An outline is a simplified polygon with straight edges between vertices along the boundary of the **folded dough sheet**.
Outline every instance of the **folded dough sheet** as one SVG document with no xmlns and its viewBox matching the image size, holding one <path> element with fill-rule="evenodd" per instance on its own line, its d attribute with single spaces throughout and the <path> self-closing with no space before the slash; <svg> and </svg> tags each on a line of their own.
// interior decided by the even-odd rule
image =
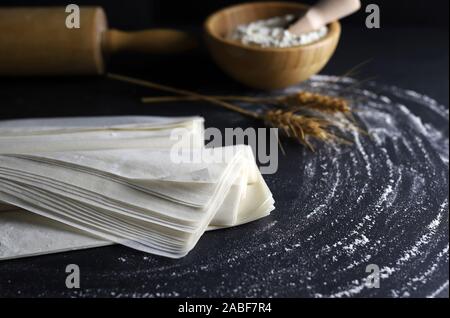
<svg viewBox="0 0 450 318">
<path fill-rule="evenodd" d="M 235 226 L 267 216 L 274 208 L 272 196 L 255 163 L 251 148 L 242 146 L 208 149 L 203 148 L 203 118 L 118 117 L 106 118 L 31 120 L 0 122 L 0 203 L 0 259 L 5 259 L 52 253 L 62 251 L 108 245 L 113 242 L 146 252 L 174 258 L 183 257 L 192 249 L 206 230 Z M 182 161 L 173 150 L 175 143 L 183 154 Z M 174 129 L 178 129 L 178 140 L 172 139 Z"/>
</svg>

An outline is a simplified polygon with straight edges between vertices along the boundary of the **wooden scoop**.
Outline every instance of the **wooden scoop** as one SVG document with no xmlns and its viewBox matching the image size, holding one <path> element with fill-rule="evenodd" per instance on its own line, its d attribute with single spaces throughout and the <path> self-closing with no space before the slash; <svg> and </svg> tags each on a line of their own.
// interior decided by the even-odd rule
<svg viewBox="0 0 450 318">
<path fill-rule="evenodd" d="M 162 29 L 133 32 L 126 32 L 115 30 L 109 30 L 106 15 L 101 7 L 80 7 L 80 29 L 71 29 L 66 27 L 66 19 L 68 15 L 65 11 L 65 7 L 49 7 L 45 8 L 27 7 L 20 8 L 0 8 L 0 76 L 49 75 L 89 75 L 102 74 L 105 70 L 105 60 L 111 55 L 124 51 L 154 54 L 167 54 L 180 53 L 191 49 L 196 46 L 196 40 L 190 35 L 180 31 Z"/>
<path fill-rule="evenodd" d="M 361 6 L 360 0 L 321 0 L 314 6 L 310 8 L 304 16 L 303 16 L 296 22 L 289 27 L 290 32 L 298 35 L 320 29 L 322 27 L 332 22 L 336 21 L 353 13 L 359 10 Z"/>
</svg>

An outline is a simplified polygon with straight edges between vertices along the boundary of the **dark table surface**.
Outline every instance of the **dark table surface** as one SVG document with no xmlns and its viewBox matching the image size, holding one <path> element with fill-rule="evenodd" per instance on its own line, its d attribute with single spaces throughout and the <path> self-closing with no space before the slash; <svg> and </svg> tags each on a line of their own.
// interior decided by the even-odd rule
<svg viewBox="0 0 450 318">
<path fill-rule="evenodd" d="M 346 173 L 346 165 L 351 162 L 352 148 L 336 157 L 343 168 L 333 166 L 327 149 L 313 155 L 292 142 L 285 145 L 288 155 L 280 158 L 279 173 L 265 177 L 275 197 L 277 209 L 270 217 L 241 227 L 205 234 L 193 251 L 184 259 L 172 260 L 145 254 L 120 246 L 114 246 L 4 262 L 0 263 L 0 296 L 33 296 L 138 297 L 291 296 L 295 297 L 346 296 L 448 296 L 448 166 L 430 150 L 431 155 L 406 159 L 405 164 L 425 174 L 423 187 L 416 194 L 409 185 L 387 204 L 383 201 L 378 214 L 375 201 L 383 195 L 384 186 L 389 183 L 386 161 L 375 159 L 383 154 L 373 146 L 367 146 L 366 151 L 380 167 L 371 167 L 379 174 L 368 182 L 369 189 L 359 205 L 354 204 L 352 195 L 342 189 L 353 185 L 341 179 L 354 177 L 355 186 L 362 184 L 366 167 L 358 151 L 352 176 L 341 176 L 337 190 L 331 191 L 329 182 L 321 183 L 327 174 Z M 153 94 L 144 89 L 99 78 L 80 78 L 36 79 L 0 79 L 0 119 L 32 117 L 121 115 L 203 115 L 207 126 L 219 127 L 254 126 L 253 122 L 203 103 L 166 106 L 142 106 L 138 97 Z M 372 31 L 344 27 L 342 40 L 334 57 L 322 74 L 340 75 L 361 62 L 369 60 L 356 77 L 363 79 L 375 76 L 378 83 L 411 89 L 431 97 L 448 108 L 448 29 L 430 28 L 384 28 Z M 204 54 L 176 59 L 155 59 L 134 67 L 122 60 L 112 61 L 112 70 L 203 92 L 255 93 L 231 81 L 220 72 Z M 368 263 L 378 264 L 383 270 L 381 289 L 368 289 L 361 285 Z M 65 289 L 65 268 L 67 264 L 78 264 L 81 269 L 81 289 L 76 291 Z M 374 221 L 362 236 L 351 237 L 359 223 L 373 216 Z M 433 123 L 448 141 L 448 113 Z M 322 201 L 326 204 L 316 217 L 307 217 L 320 206 Z M 404 160 L 396 157 L 394 165 Z M 309 189 L 318 189 L 316 193 L 310 193 Z M 420 171 L 426 165 L 427 171 Z"/>
</svg>

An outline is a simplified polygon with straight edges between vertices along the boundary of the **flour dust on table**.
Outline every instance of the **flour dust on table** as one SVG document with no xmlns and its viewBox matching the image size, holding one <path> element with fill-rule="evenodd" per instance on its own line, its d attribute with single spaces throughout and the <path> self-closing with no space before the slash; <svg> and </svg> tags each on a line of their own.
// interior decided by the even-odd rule
<svg viewBox="0 0 450 318">
<path fill-rule="evenodd" d="M 261 220 L 239 228 L 207 233 L 190 255 L 180 261 L 172 261 L 116 247 L 51 256 L 46 259 L 0 263 L 0 272 L 16 273 L 26 266 L 40 272 L 47 270 L 50 257 L 54 263 L 72 261 L 83 262 L 88 269 L 83 272 L 86 282 L 95 282 L 98 277 L 114 277 L 109 280 L 101 279 L 101 286 L 93 283 L 77 292 L 63 290 L 56 293 L 46 291 L 42 296 L 171 297 L 422 297 L 448 297 L 449 253 L 448 161 L 449 155 L 448 129 L 449 109 L 428 97 L 411 91 L 375 83 L 367 83 L 355 88 L 355 79 L 316 76 L 286 93 L 301 89 L 353 99 L 357 119 L 370 136 L 355 133 L 353 145 L 321 146 L 313 153 L 288 140 L 282 142 L 287 156 L 280 156 L 278 174 L 264 176 L 277 202 L 277 212 Z M 210 113 L 208 120 L 238 125 L 243 123 L 234 113 Z M 366 279 L 370 273 L 365 272 L 369 265 L 378 265 L 380 272 L 380 288 L 369 288 Z M 27 286 L 25 282 L 18 289 Z"/>
<path fill-rule="evenodd" d="M 281 211 L 270 224 L 253 234 L 253 239 L 267 234 L 274 239 L 268 244 L 256 244 L 236 256 L 237 260 L 250 254 L 268 264 L 260 265 L 283 269 L 271 272 L 264 284 L 278 284 L 289 279 L 289 274 L 301 278 L 285 291 L 290 296 L 295 288 L 303 290 L 298 296 L 328 297 L 391 296 L 395 297 L 448 295 L 448 261 L 449 241 L 448 174 L 449 142 L 448 135 L 449 109 L 428 97 L 415 92 L 373 82 L 358 88 L 354 79 L 325 76 L 316 76 L 304 84 L 286 91 L 287 95 L 300 89 L 344 97 L 353 101 L 357 120 L 369 135 L 354 133 L 354 146 L 322 147 L 316 154 L 287 152 L 287 156 L 298 156 L 299 166 L 296 175 L 292 170 L 279 176 L 275 183 L 268 181 L 272 188 L 287 192 L 287 197 L 292 197 L 292 202 L 280 202 L 279 211 L 295 210 L 296 214 L 284 215 Z M 380 268 L 380 289 L 371 288 L 365 270 L 372 263 Z"/>
<path fill-rule="evenodd" d="M 320 146 L 315 154 L 288 140 L 283 142 L 287 153 L 285 157 L 281 156 L 278 174 L 265 177 L 277 201 L 277 213 L 264 220 L 248 225 L 245 236 L 236 239 L 234 230 L 220 237 L 214 233 L 208 233 L 209 244 L 199 246 L 194 257 L 182 263 L 161 264 L 157 259 L 147 259 L 149 282 L 167 281 L 167 287 L 162 285 L 154 292 L 142 291 L 146 296 L 154 297 L 158 295 L 238 297 L 436 297 L 448 294 L 448 256 L 449 251 L 448 228 L 448 130 L 449 110 L 430 98 L 408 90 L 371 83 L 355 88 L 356 79 L 316 76 L 305 83 L 282 92 L 288 94 L 301 89 L 353 99 L 357 119 L 370 136 L 355 133 L 353 145 Z M 377 265 L 380 271 L 380 288 L 369 288 L 366 269 L 370 265 Z M 203 281 L 202 289 L 189 286 L 189 280 L 195 277 L 206 277 L 222 272 L 213 282 Z M 128 258 L 128 264 L 139 264 L 137 256 Z M 127 296 L 124 290 L 116 290 L 118 295 Z M 122 279 L 130 279 L 129 272 Z M 230 271 L 242 274 L 233 275 Z"/>
</svg>

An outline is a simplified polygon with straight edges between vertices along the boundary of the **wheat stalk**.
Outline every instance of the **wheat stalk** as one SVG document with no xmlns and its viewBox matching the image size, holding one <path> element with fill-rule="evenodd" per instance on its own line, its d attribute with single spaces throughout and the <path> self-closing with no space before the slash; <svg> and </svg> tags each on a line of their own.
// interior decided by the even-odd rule
<svg viewBox="0 0 450 318">
<path fill-rule="evenodd" d="M 267 125 L 275 128 L 279 128 L 286 136 L 297 140 L 314 152 L 314 148 L 309 139 L 315 139 L 324 142 L 332 142 L 349 143 L 344 138 L 340 137 L 333 133 L 333 128 L 338 128 L 357 129 L 354 124 L 343 125 L 339 122 L 341 119 L 329 117 L 334 114 L 351 114 L 351 110 L 347 101 L 343 99 L 309 92 L 298 92 L 287 96 L 269 97 L 225 96 L 210 96 L 142 80 L 116 74 L 107 74 L 108 78 L 176 94 L 181 96 L 143 97 L 141 102 L 148 103 L 157 103 L 183 101 L 205 101 L 238 113 L 245 116 L 261 120 Z M 278 107 L 260 112 L 252 111 L 231 103 L 232 101 L 261 104 L 271 104 Z M 305 110 L 312 110 L 318 113 L 322 113 L 327 116 L 312 116 L 300 113 Z"/>
<path fill-rule="evenodd" d="M 277 98 L 277 103 L 285 106 L 289 108 L 294 108 L 300 110 L 303 108 L 308 108 L 310 109 L 328 113 L 350 113 L 350 108 L 347 100 L 341 98 L 324 95 L 316 93 L 302 91 L 297 93 Z"/>
<path fill-rule="evenodd" d="M 269 104 L 280 107 L 286 107 L 290 108 L 295 107 L 301 110 L 301 108 L 310 109 L 330 113 L 350 113 L 351 110 L 347 101 L 342 98 L 329 96 L 310 92 L 300 91 L 293 94 L 274 97 L 259 97 L 237 96 L 223 96 L 217 95 L 208 97 L 223 101 L 233 101 L 256 104 Z M 144 103 L 161 103 L 168 102 L 191 101 L 197 101 L 205 99 L 191 96 L 184 97 L 168 96 L 162 96 L 160 97 L 145 97 L 140 100 Z"/>
</svg>

